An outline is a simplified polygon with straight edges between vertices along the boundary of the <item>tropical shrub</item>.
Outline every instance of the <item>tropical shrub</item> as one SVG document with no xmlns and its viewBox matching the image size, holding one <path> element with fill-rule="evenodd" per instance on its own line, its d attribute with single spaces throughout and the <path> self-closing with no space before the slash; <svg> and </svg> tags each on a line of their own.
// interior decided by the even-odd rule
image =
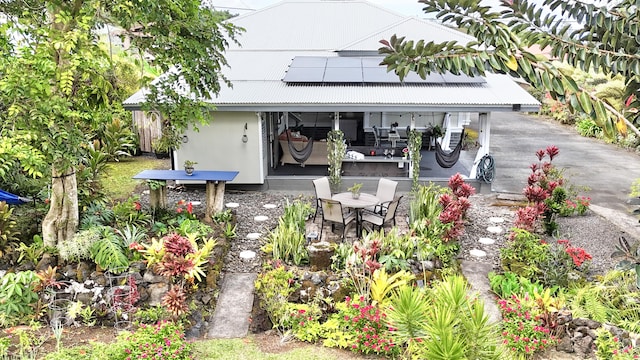
<svg viewBox="0 0 640 360">
<path fill-rule="evenodd" d="M 15 229 L 17 223 L 12 218 L 13 209 L 5 202 L 3 200 L 0 204 L 0 257 L 1 257 L 12 251 L 15 247 L 15 244 L 18 240 L 17 236 L 18 234 Z"/>
<path fill-rule="evenodd" d="M 555 167 L 552 163 L 553 159 L 560 153 L 556 146 L 549 146 L 536 152 L 538 163 L 531 164 L 530 168 L 532 172 L 527 179 L 528 184 L 523 192 L 530 204 L 528 211 L 521 211 L 517 213 L 516 224 L 526 229 L 536 228 L 531 225 L 531 219 L 542 218 L 542 226 L 547 234 L 551 235 L 556 232 L 558 225 L 556 221 L 556 216 L 569 216 L 575 214 L 584 214 L 588 208 L 590 199 L 585 197 L 578 197 L 576 188 L 570 185 L 563 175 L 563 170 Z M 548 156 L 550 161 L 543 161 Z M 527 219 L 520 219 L 523 215 Z"/>
<path fill-rule="evenodd" d="M 143 324 L 133 332 L 124 332 L 118 336 L 118 341 L 106 349 L 110 359 L 116 360 L 135 359 L 193 359 L 192 350 L 192 344 L 187 341 L 185 337 L 183 326 L 179 323 L 167 321 L 161 321 L 152 326 Z"/>
<path fill-rule="evenodd" d="M 284 214 L 279 220 L 278 226 L 274 230 L 269 233 L 266 243 L 261 250 L 267 253 L 271 253 L 274 260 L 281 260 L 287 263 L 298 265 L 302 264 L 308 260 L 308 253 L 306 248 L 305 227 L 305 223 L 308 218 L 313 212 L 311 205 L 307 202 L 296 200 L 289 204 L 288 202 L 284 209 Z"/>
<path fill-rule="evenodd" d="M 536 235 L 524 230 L 515 228 L 510 234 L 506 246 L 500 249 L 500 258 L 502 266 L 505 271 L 509 271 L 533 281 L 539 278 L 543 270 L 541 266 L 545 261 L 548 255 L 548 244 L 543 243 Z"/>
<path fill-rule="evenodd" d="M 413 358 L 430 359 L 503 359 L 503 354 L 496 326 L 490 323 L 487 315 L 484 311 L 484 304 L 476 296 L 469 296 L 469 289 L 467 284 L 461 276 L 448 276 L 441 281 L 435 282 L 432 288 L 428 288 L 425 292 L 429 305 L 421 331 L 426 336 L 417 338 L 408 349 Z M 395 330 L 400 324 L 392 322 L 390 324 Z"/>
<path fill-rule="evenodd" d="M 38 300 L 38 295 L 34 290 L 39 282 L 39 279 L 34 271 L 21 271 L 17 273 L 6 273 L 2 278 L 0 284 L 0 312 L 2 319 L 1 323 L 8 324 L 15 322 L 25 321 L 25 317 L 33 313 L 33 309 L 32 305 Z"/>
<path fill-rule="evenodd" d="M 284 329 L 286 318 L 289 314 L 287 304 L 289 296 L 300 286 L 293 281 L 295 275 L 286 269 L 281 263 L 276 262 L 275 266 L 266 265 L 264 271 L 259 274 L 255 282 L 256 293 L 260 300 L 261 307 L 265 309 L 274 328 Z"/>
<path fill-rule="evenodd" d="M 503 341 L 506 348 L 517 358 L 524 358 L 531 357 L 534 353 L 543 351 L 557 343 L 556 337 L 552 334 L 552 330 L 549 325 L 544 323 L 539 316 L 535 303 L 532 299 L 531 295 L 527 294 L 520 296 L 514 294 L 509 298 L 499 300 L 498 304 L 503 317 L 501 324 Z"/>
<path fill-rule="evenodd" d="M 636 346 L 635 348 L 628 340 L 624 341 L 613 334 L 608 330 L 603 327 L 596 330 L 597 337 L 595 341 L 596 355 L 598 359 L 617 360 L 631 360 L 640 358 L 640 349 Z"/>
</svg>

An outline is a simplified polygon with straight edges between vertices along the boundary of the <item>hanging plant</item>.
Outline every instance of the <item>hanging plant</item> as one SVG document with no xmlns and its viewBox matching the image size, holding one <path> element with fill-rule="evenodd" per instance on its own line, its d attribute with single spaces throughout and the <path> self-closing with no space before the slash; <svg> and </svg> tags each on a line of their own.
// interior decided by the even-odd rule
<svg viewBox="0 0 640 360">
<path fill-rule="evenodd" d="M 408 146 L 412 172 L 411 174 L 412 182 L 412 191 L 416 191 L 419 186 L 418 180 L 420 173 L 420 167 L 421 155 L 420 151 L 422 147 L 422 135 L 418 130 L 413 129 L 409 131 L 409 142 Z"/>
<path fill-rule="evenodd" d="M 327 135 L 328 147 L 329 179 L 332 192 L 338 192 L 341 184 L 341 172 L 342 164 L 346 151 L 346 145 L 344 141 L 344 133 L 340 130 L 332 130 Z"/>
</svg>

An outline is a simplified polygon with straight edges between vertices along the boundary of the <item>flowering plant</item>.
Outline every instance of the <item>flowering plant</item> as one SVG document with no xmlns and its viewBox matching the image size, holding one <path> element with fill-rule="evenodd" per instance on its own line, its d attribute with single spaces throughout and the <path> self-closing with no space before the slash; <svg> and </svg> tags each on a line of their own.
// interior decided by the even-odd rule
<svg viewBox="0 0 640 360">
<path fill-rule="evenodd" d="M 387 356 L 398 355 L 400 349 L 396 346 L 389 333 L 395 330 L 387 325 L 386 314 L 377 307 L 372 305 L 367 302 L 364 296 L 360 296 L 358 300 L 353 300 L 349 297 L 346 297 L 345 302 L 337 304 L 339 312 L 337 315 L 344 320 L 352 334 L 356 334 L 349 347 L 351 351 L 367 354 L 375 354 Z"/>
<path fill-rule="evenodd" d="M 551 329 L 543 324 L 540 318 L 532 313 L 535 309 L 533 305 L 534 304 L 526 294 L 521 298 L 514 294 L 508 299 L 501 299 L 498 304 L 503 317 L 502 330 L 503 343 L 508 350 L 518 357 L 524 358 L 531 355 L 537 351 L 541 351 L 556 344 L 557 340 L 555 336 L 551 334 Z"/>
<path fill-rule="evenodd" d="M 172 322 L 162 321 L 153 326 L 143 324 L 133 333 L 124 332 L 119 338 L 124 345 L 124 350 L 118 346 L 112 348 L 114 352 L 118 352 L 122 351 L 127 355 L 120 357 L 121 354 L 111 354 L 113 357 L 131 359 L 193 359 L 192 351 L 193 345 L 188 342 L 185 338 L 183 327 L 180 324 Z"/>
<path fill-rule="evenodd" d="M 402 149 L 403 157 L 406 158 L 408 157 L 409 153 L 409 149 L 406 147 Z"/>
</svg>

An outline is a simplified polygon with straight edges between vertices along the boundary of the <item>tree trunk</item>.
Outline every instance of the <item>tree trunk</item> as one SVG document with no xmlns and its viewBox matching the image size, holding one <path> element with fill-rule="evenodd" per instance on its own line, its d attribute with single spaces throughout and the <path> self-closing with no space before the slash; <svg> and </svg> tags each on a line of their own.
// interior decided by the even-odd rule
<svg viewBox="0 0 640 360">
<path fill-rule="evenodd" d="M 225 189 L 225 181 L 216 182 L 208 181 L 206 184 L 206 197 L 207 201 L 204 221 L 211 224 L 213 215 L 223 210 L 223 206 Z"/>
<path fill-rule="evenodd" d="M 150 189 L 150 204 L 151 208 L 155 210 L 161 208 L 163 209 L 167 207 L 166 186 L 162 186 L 155 189 Z"/>
<path fill-rule="evenodd" d="M 52 184 L 50 204 L 50 208 L 42 223 L 42 228 L 44 245 L 49 246 L 56 246 L 60 241 L 72 238 L 77 230 L 79 221 L 77 185 L 76 173 L 74 169 L 67 170 L 67 173 L 62 174 L 54 168 L 52 171 Z"/>
</svg>

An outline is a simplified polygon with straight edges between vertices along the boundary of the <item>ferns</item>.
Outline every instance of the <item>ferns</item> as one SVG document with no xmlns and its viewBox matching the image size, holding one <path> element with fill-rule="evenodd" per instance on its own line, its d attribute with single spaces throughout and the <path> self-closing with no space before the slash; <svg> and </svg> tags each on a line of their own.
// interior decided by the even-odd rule
<svg viewBox="0 0 640 360">
<path fill-rule="evenodd" d="M 577 291 L 571 300 L 570 306 L 574 317 L 579 318 L 589 318 L 599 322 L 606 322 L 611 316 L 615 312 L 615 308 L 605 305 L 601 292 L 602 288 L 592 284 L 588 284 L 587 286 L 577 289 Z"/>
</svg>

